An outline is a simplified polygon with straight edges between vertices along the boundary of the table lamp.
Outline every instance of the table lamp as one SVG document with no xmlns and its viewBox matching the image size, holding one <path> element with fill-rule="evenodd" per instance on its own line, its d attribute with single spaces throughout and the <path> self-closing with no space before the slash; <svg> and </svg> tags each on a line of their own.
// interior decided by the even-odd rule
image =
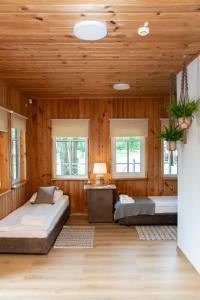
<svg viewBox="0 0 200 300">
<path fill-rule="evenodd" d="M 96 185 L 103 185 L 104 183 L 104 178 L 103 174 L 106 174 L 107 172 L 106 163 L 94 163 L 93 173 L 96 174 Z"/>
</svg>

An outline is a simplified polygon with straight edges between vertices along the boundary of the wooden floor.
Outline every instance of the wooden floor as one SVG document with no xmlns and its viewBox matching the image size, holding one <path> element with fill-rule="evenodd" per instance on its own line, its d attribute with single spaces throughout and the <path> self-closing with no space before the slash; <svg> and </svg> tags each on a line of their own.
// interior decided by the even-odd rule
<svg viewBox="0 0 200 300">
<path fill-rule="evenodd" d="M 0 255 L 0 299 L 25 300 L 44 300 L 78 300 L 109 300 L 113 299 L 118 300 L 124 299 L 131 300 L 193 300 L 200 299 L 200 277 L 192 267 L 186 260 L 183 255 L 176 252 L 176 243 L 173 241 L 139 241 L 136 231 L 133 227 L 127 227 L 114 224 L 96 224 L 94 249 L 52 249 L 48 255 Z M 68 223 L 72 225 L 87 225 L 86 217 L 71 217 Z"/>
</svg>

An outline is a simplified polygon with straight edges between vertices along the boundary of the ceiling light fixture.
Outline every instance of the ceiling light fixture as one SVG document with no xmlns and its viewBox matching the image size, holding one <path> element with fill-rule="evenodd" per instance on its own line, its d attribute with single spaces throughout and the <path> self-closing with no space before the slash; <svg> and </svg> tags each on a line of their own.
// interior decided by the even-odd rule
<svg viewBox="0 0 200 300">
<path fill-rule="evenodd" d="M 114 85 L 113 83 L 113 88 L 116 90 L 126 90 L 130 89 L 130 85 L 127 83 L 115 83 Z"/>
<path fill-rule="evenodd" d="M 146 22 L 145 21 L 144 26 L 138 28 L 138 35 L 143 36 L 143 37 L 148 35 L 150 32 L 150 30 L 148 22 Z"/>
<path fill-rule="evenodd" d="M 94 41 L 99 40 L 103 38 L 107 35 L 107 27 L 105 23 L 103 22 L 91 20 L 85 20 L 87 21 L 82 21 L 78 23 L 75 24 L 73 32 L 76 37 L 83 40 L 90 41 Z"/>
</svg>

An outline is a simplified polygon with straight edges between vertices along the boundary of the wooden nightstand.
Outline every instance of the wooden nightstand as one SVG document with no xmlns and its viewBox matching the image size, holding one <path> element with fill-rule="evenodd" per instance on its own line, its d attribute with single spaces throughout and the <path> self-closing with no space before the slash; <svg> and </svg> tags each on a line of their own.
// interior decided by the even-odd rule
<svg viewBox="0 0 200 300">
<path fill-rule="evenodd" d="M 84 187 L 84 191 L 85 189 L 87 194 L 88 208 L 88 221 L 91 222 L 113 222 L 113 192 L 116 188 L 116 186 L 112 184 L 99 186 L 97 185 L 93 185 L 85 184 Z"/>
</svg>

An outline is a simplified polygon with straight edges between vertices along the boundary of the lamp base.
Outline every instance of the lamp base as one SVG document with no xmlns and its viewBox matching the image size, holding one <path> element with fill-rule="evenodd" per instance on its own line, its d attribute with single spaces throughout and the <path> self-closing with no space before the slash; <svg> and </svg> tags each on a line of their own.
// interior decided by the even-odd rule
<svg viewBox="0 0 200 300">
<path fill-rule="evenodd" d="M 104 177 L 101 175 L 96 175 L 96 185 L 103 185 L 104 183 Z"/>
</svg>

